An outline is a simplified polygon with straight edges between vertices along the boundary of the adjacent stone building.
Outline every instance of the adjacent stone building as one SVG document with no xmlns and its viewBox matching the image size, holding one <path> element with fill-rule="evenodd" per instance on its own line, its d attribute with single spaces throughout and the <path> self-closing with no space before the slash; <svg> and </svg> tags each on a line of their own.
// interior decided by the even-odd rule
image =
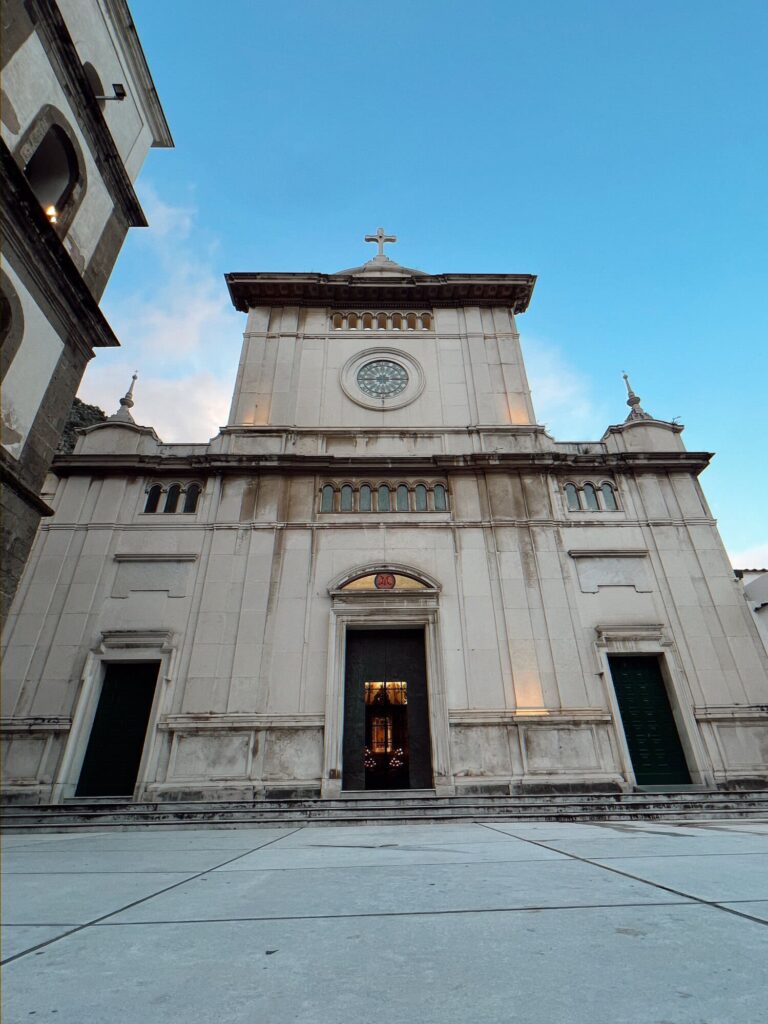
<svg viewBox="0 0 768 1024">
<path fill-rule="evenodd" d="M 229 422 L 209 444 L 167 444 L 132 418 L 132 391 L 109 421 L 86 428 L 73 454 L 57 457 L 51 502 L 56 514 L 43 523 L 7 628 L 4 696 L 6 797 L 34 802 L 109 795 L 150 799 L 215 798 L 406 789 L 443 793 L 629 790 L 637 786 L 750 787 L 768 782 L 768 681 L 766 656 L 697 479 L 711 455 L 685 451 L 680 426 L 648 415 L 627 383 L 629 415 L 592 443 L 558 442 L 536 423 L 515 321 L 530 301 L 535 279 L 525 274 L 428 274 L 400 266 L 385 256 L 379 230 L 379 254 L 363 266 L 337 273 L 243 273 L 226 275 L 232 301 L 248 317 Z"/>
<path fill-rule="evenodd" d="M 150 146 L 172 147 L 173 143 L 125 0 L 2 0 L 2 140 L 0 144 L 3 267 L 0 276 L 0 325 L 2 389 L 2 431 L 0 455 L 3 572 L 0 611 L 5 614 L 16 587 L 41 516 L 51 515 L 40 490 L 88 360 L 96 348 L 119 344 L 98 304 L 129 227 L 147 225 L 133 186 Z"/>
</svg>

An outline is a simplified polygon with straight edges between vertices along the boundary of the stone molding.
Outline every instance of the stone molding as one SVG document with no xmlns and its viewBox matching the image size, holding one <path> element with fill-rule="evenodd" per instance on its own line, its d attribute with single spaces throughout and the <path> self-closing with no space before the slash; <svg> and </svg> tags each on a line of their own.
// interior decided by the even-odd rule
<svg viewBox="0 0 768 1024">
<path fill-rule="evenodd" d="M 192 552 L 188 553 L 116 553 L 113 557 L 114 561 L 119 562 L 193 562 L 197 560 L 199 554 Z"/>
<path fill-rule="evenodd" d="M 765 723 L 768 722 L 768 704 L 755 704 L 753 705 L 722 705 L 694 706 L 693 711 L 695 718 L 699 721 L 740 721 L 759 720 Z"/>
<path fill-rule="evenodd" d="M 57 716 L 31 716 L 27 717 L 6 717 L 0 718 L 0 732 L 5 733 L 25 733 L 40 732 L 44 733 L 59 732 L 67 732 L 71 727 L 72 721 L 71 717 Z"/>
<path fill-rule="evenodd" d="M 184 713 L 164 715 L 158 719 L 157 728 L 162 731 L 173 732 L 192 732 L 218 730 L 261 730 L 274 728 L 283 729 L 294 729 L 323 727 L 325 720 L 325 715 L 308 713 L 300 714 L 218 713 Z"/>
<path fill-rule="evenodd" d="M 402 472 L 467 472 L 535 469 L 552 473 L 572 472 L 576 469 L 623 473 L 657 473 L 665 471 L 699 473 L 709 465 L 711 454 L 698 452 L 624 453 L 576 457 L 569 453 L 541 451 L 537 452 L 479 452 L 460 455 L 354 456 L 279 454 L 197 454 L 187 455 L 135 454 L 74 454 L 57 456 L 52 467 L 61 476 L 98 472 L 120 475 L 131 472 L 149 475 L 176 473 L 243 475 L 272 472 L 305 474 L 319 472 L 327 474 L 375 472 L 385 465 L 391 474 Z"/>
<path fill-rule="evenodd" d="M 485 725 L 550 724 L 576 724 L 584 722 L 612 722 L 612 715 L 607 709 L 594 708 L 552 709 L 541 708 L 520 709 L 510 710 L 467 710 L 457 709 L 448 711 L 450 724 L 487 726 Z"/>
<path fill-rule="evenodd" d="M 628 558 L 646 558 L 649 554 L 648 550 L 644 549 L 628 549 L 616 548 L 614 549 L 597 549 L 593 550 L 585 549 L 572 549 L 567 552 L 570 557 L 574 559 L 591 558 L 613 558 L 617 557 Z"/>
<path fill-rule="evenodd" d="M 173 631 L 165 629 L 126 629 L 124 630 L 107 630 L 101 632 L 99 642 L 95 650 L 102 653 L 115 649 L 158 648 L 164 651 L 168 651 L 172 649 Z"/>
<path fill-rule="evenodd" d="M 672 641 L 667 638 L 664 624 L 610 624 L 594 626 L 597 638 L 595 646 L 615 648 L 618 653 L 621 649 L 623 644 L 636 642 L 653 643 L 663 646 L 672 646 Z"/>
</svg>

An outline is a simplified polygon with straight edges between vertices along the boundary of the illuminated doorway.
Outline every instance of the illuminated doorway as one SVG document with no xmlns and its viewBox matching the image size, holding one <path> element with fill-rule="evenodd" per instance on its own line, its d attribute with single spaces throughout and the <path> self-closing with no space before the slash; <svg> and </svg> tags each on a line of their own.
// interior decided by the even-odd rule
<svg viewBox="0 0 768 1024">
<path fill-rule="evenodd" d="M 404 630 L 348 630 L 346 642 L 343 754 L 343 789 L 350 790 L 426 789 L 432 787 L 431 751 L 427 694 L 424 628 Z"/>
</svg>

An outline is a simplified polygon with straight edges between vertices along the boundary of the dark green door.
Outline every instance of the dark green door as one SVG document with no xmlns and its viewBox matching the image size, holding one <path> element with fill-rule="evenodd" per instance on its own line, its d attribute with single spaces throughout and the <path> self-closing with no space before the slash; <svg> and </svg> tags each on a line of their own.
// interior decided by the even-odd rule
<svg viewBox="0 0 768 1024">
<path fill-rule="evenodd" d="M 625 734 L 637 783 L 641 785 L 673 785 L 690 783 L 690 776 L 657 657 L 630 657 L 612 656 L 609 661 Z"/>
<path fill-rule="evenodd" d="M 376 789 L 432 788 L 431 752 L 427 698 L 424 629 L 414 630 L 351 630 L 347 632 L 346 653 L 343 752 L 343 788 L 347 790 Z"/>
<path fill-rule="evenodd" d="M 159 663 L 129 663 L 107 664 L 102 689 L 82 767 L 76 796 L 132 796 L 135 787 L 156 685 Z"/>
</svg>

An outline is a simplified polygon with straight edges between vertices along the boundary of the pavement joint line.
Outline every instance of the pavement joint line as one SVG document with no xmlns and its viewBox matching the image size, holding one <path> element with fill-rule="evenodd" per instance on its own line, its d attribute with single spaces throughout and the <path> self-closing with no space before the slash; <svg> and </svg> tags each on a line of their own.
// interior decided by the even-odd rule
<svg viewBox="0 0 768 1024">
<path fill-rule="evenodd" d="M 122 907 L 93 919 L 59 935 L 0 961 L 0 965 L 6 965 L 85 929 L 103 922 L 109 918 L 123 912 L 196 879 L 216 868 L 209 868 L 198 872 L 158 891 L 136 900 Z M 249 854 L 279 841 L 287 836 L 283 835 L 273 839 L 268 842 L 222 862 L 216 867 L 222 867 Z M 295 834 L 290 831 L 287 835 Z M 300 831 L 300 827 L 293 831 Z"/>
<path fill-rule="evenodd" d="M 425 867 L 443 864 L 448 867 L 473 866 L 489 864 L 558 863 L 558 858 L 522 858 L 515 857 L 496 860 L 440 861 L 417 861 L 407 864 L 400 862 L 357 864 L 320 864 L 314 865 L 298 864 L 294 866 L 266 867 L 262 866 L 251 869 L 237 869 L 240 874 L 310 870 L 314 871 L 337 870 L 364 870 L 394 867 Z M 129 871 L 118 870 L 22 871 L 5 867 L 2 874 L 15 876 L 62 875 L 99 875 L 186 874 L 186 872 L 160 868 Z M 697 857 L 768 857 L 768 850 L 762 851 L 727 853 L 636 854 L 635 853 L 611 856 L 601 856 L 593 862 L 599 865 L 605 860 L 641 859 L 679 859 Z M 565 857 L 572 856 L 558 850 L 551 851 Z M 221 870 L 218 865 L 205 870 L 211 872 Z M 253 853 L 252 849 L 244 853 Z"/>
<path fill-rule="evenodd" d="M 645 884 L 666 892 L 686 898 L 704 906 L 712 907 L 741 918 L 749 920 L 764 926 L 768 926 L 768 921 L 730 908 L 716 901 L 710 901 L 663 884 L 645 879 L 614 867 L 584 858 L 566 851 L 556 849 L 544 843 L 525 838 L 525 842 L 564 854 L 573 859 L 581 862 Z M 484 824 L 483 827 L 495 830 L 492 826 Z"/>
<path fill-rule="evenodd" d="M 164 925 L 220 923 L 300 921 L 395 917 L 420 917 L 494 914 L 507 913 L 572 910 L 615 909 L 641 907 L 698 906 L 697 901 L 689 899 L 664 902 L 639 902 L 596 904 L 568 904 L 555 906 L 541 905 L 529 905 L 518 907 L 459 908 L 438 910 L 357 912 L 338 914 L 260 916 L 236 918 L 209 918 L 151 921 L 112 921 L 98 922 L 95 927 L 126 927 Z"/>
</svg>

